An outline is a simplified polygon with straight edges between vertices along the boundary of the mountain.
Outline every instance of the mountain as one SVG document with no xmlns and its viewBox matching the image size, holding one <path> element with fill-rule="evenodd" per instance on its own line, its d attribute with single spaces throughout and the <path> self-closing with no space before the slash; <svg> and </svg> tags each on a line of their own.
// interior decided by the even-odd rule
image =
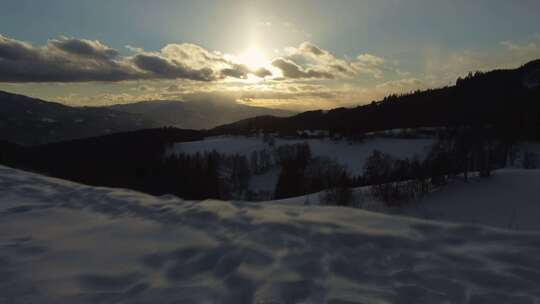
<svg viewBox="0 0 540 304">
<path fill-rule="evenodd" d="M 295 113 L 289 111 L 259 107 L 246 106 L 235 102 L 205 101 L 148 101 L 129 104 L 104 107 L 73 107 L 16 94 L 0 91 L 0 139 L 26 145 L 35 145 L 74 139 L 97 136 L 120 132 L 169 126 L 187 129 L 205 129 L 251 117 L 262 115 L 289 116 Z"/>
<path fill-rule="evenodd" d="M 536 139 L 540 136 L 540 60 L 536 60 L 516 69 L 471 73 L 467 77 L 458 79 L 456 85 L 401 95 L 391 95 L 380 101 L 353 108 L 340 108 L 327 111 L 313 111 L 301 113 L 287 118 L 275 117 L 267 115 L 248 119 L 215 128 L 210 131 L 214 134 L 233 133 L 231 134 L 248 133 L 255 130 L 286 133 L 298 130 L 324 130 L 346 134 L 359 134 L 374 131 L 404 128 L 449 126 L 458 125 L 491 124 L 501 132 Z"/>
<path fill-rule="evenodd" d="M 159 124 L 141 115 L 116 111 L 104 108 L 84 107 L 73 107 L 1 91 L 0 93 L 0 139 L 27 145 L 33 145 L 79 138 L 95 136 L 125 131 L 158 127 Z"/>
<path fill-rule="evenodd" d="M 260 107 L 247 106 L 235 102 L 227 101 L 202 100 L 198 101 L 147 101 L 129 104 L 115 105 L 108 107 L 110 109 L 123 112 L 142 115 L 149 119 L 156 121 L 165 126 L 172 126 L 185 129 L 207 129 L 228 123 L 252 117 L 264 115 L 269 115 L 281 117 L 294 115 L 295 113 L 290 111 Z"/>
</svg>

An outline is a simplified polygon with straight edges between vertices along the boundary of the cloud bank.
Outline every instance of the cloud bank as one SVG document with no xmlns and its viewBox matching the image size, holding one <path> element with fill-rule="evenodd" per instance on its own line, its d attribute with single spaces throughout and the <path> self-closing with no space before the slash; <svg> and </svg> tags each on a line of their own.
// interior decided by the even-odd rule
<svg viewBox="0 0 540 304">
<path fill-rule="evenodd" d="M 263 79 L 285 80 L 290 79 L 336 79 L 367 75 L 377 78 L 381 78 L 384 59 L 371 54 L 362 54 L 352 61 L 337 58 L 329 52 L 309 42 L 305 42 L 296 48 L 287 48 L 287 55 L 269 60 L 268 66 L 254 69 L 235 61 L 219 52 L 210 51 L 200 46 L 188 43 L 180 44 L 169 44 L 157 52 L 148 52 L 132 46 L 127 47 L 133 54 L 129 56 L 121 56 L 120 52 L 98 41 L 65 37 L 50 40 L 44 45 L 38 46 L 22 41 L 0 35 L 0 82 L 93 82 L 113 82 L 133 80 L 180 79 L 205 82 L 219 81 L 227 78 L 246 79 L 251 75 Z"/>
<path fill-rule="evenodd" d="M 132 56 L 120 56 L 118 51 L 107 46 L 98 41 L 70 38 L 51 39 L 44 46 L 35 46 L 29 43 L 0 35 L 0 82 L 89 82 L 93 81 L 106 82 L 133 80 L 174 79 L 183 79 L 197 81 L 217 81 L 227 77 L 236 78 L 246 78 L 249 73 L 262 78 L 271 76 L 271 72 L 265 69 L 253 70 L 226 60 L 221 54 L 208 51 L 201 47 L 191 44 L 169 44 L 158 52 L 145 52 L 140 49 L 133 49 L 137 53 Z"/>
</svg>

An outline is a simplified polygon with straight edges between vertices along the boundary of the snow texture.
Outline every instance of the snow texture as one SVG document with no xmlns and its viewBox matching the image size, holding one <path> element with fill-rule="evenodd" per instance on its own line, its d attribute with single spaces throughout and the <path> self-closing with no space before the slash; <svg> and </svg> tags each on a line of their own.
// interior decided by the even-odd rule
<svg viewBox="0 0 540 304">
<path fill-rule="evenodd" d="M 490 178 L 470 177 L 467 183 L 459 178 L 451 180 L 449 184 L 406 204 L 402 207 L 387 208 L 384 203 L 371 197 L 369 187 L 357 188 L 353 190 L 354 205 L 362 209 L 396 215 L 441 221 L 458 222 L 466 224 L 477 224 L 513 230 L 529 230 L 540 231 L 540 198 L 539 194 L 540 176 L 540 170 L 505 169 L 494 171 Z M 293 205 L 297 206 L 308 205 L 321 205 L 321 193 L 314 193 L 308 195 L 266 202 L 266 204 Z"/>
<path fill-rule="evenodd" d="M 340 304 L 363 303 L 538 303 L 540 299 L 540 234 L 536 232 L 519 232 L 468 224 L 452 224 L 380 214 L 345 208 L 240 203 L 216 201 L 186 202 L 171 196 L 154 197 L 127 190 L 90 187 L 0 166 L 0 303 L 243 303 L 319 303 Z"/>
</svg>

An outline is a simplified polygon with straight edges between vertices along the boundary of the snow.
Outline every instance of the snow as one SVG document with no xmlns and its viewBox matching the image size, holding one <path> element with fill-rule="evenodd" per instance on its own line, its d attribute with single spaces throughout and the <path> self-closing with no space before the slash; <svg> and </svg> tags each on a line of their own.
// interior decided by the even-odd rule
<svg viewBox="0 0 540 304">
<path fill-rule="evenodd" d="M 273 194 L 275 190 L 275 186 L 277 183 L 279 177 L 280 169 L 278 168 L 272 168 L 267 172 L 263 174 L 254 175 L 250 178 L 249 185 L 249 189 L 253 191 L 265 191 Z"/>
<path fill-rule="evenodd" d="M 200 141 L 187 142 L 175 144 L 166 154 L 182 153 L 193 154 L 215 151 L 227 155 L 243 155 L 249 159 L 252 152 L 266 150 L 270 152 L 278 146 L 305 143 L 309 144 L 313 157 L 327 157 L 342 165 L 354 175 L 358 176 L 362 174 L 364 163 L 375 149 L 379 150 L 398 158 L 411 158 L 415 156 L 423 157 L 427 149 L 433 144 L 433 139 L 426 138 L 410 139 L 372 137 L 359 142 L 328 138 L 292 139 L 274 137 L 274 145 L 271 146 L 264 142 L 262 137 L 252 136 L 220 136 L 216 137 L 210 137 Z M 252 175 L 249 181 L 248 189 L 254 194 L 254 200 L 267 200 L 272 199 L 279 176 L 280 169 L 277 165 L 265 173 Z"/>
<path fill-rule="evenodd" d="M 253 204 L 217 201 L 187 202 L 171 196 L 155 197 L 128 190 L 91 187 L 42 176 L 0 166 L 0 303 L 309 303 L 539 303 L 538 283 L 540 279 L 540 233 L 505 230 L 470 224 L 453 224 L 381 214 L 347 208 L 290 206 L 278 204 Z M 465 197 L 457 195 L 456 201 Z"/>
<path fill-rule="evenodd" d="M 538 188 L 540 184 L 540 170 L 504 169 L 494 171 L 492 176 L 488 178 L 470 177 L 468 182 L 464 182 L 459 177 L 442 187 L 413 201 L 408 202 L 401 208 L 391 208 L 385 207 L 383 202 L 378 201 L 371 197 L 369 187 L 353 188 L 353 206 L 366 210 L 384 213 L 439 221 L 458 222 L 466 224 L 478 224 L 512 230 L 529 230 L 540 231 L 540 199 Z M 265 202 L 265 204 L 273 204 L 294 206 L 311 205 L 321 205 L 321 192 L 297 197 Z"/>
<path fill-rule="evenodd" d="M 328 157 L 347 167 L 353 175 L 361 175 L 365 160 L 368 158 L 372 151 L 376 149 L 399 158 L 411 158 L 416 155 L 423 155 L 426 149 L 433 143 L 433 139 L 370 138 L 360 142 L 349 142 L 346 140 L 318 139 L 292 139 L 276 138 L 275 143 L 275 147 L 288 144 L 297 144 L 307 142 L 310 146 L 313 156 L 318 157 Z M 173 149 L 167 153 L 182 153 L 191 154 L 209 152 L 214 150 L 220 153 L 231 155 L 236 154 L 249 156 L 252 152 L 271 148 L 262 141 L 262 138 L 255 137 L 233 136 L 222 136 L 220 137 L 211 137 L 201 141 L 188 142 L 175 144 Z"/>
<path fill-rule="evenodd" d="M 523 163 L 524 157 L 526 153 L 532 153 L 536 155 L 538 157 L 540 157 L 540 143 L 538 142 L 523 142 L 516 145 L 513 150 L 514 158 L 515 159 L 511 160 L 508 166 L 514 168 L 523 168 Z M 537 164 L 537 166 L 540 166 L 540 164 Z"/>
<path fill-rule="evenodd" d="M 540 178 L 540 170 L 498 170 L 488 179 L 474 178 L 467 183 L 457 180 L 435 192 L 428 195 L 418 202 L 411 204 L 402 210 L 404 215 L 440 220 L 457 221 L 467 223 L 480 223 L 484 225 L 520 230 L 540 230 L 540 198 L 539 194 Z"/>
</svg>

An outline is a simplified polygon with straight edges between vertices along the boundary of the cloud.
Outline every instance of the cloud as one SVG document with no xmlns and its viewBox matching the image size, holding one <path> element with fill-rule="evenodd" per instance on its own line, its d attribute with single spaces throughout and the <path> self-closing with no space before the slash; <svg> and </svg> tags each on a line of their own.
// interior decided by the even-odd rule
<svg viewBox="0 0 540 304">
<path fill-rule="evenodd" d="M 326 51 L 325 51 L 319 47 L 309 42 L 305 42 L 301 44 L 299 48 L 299 51 L 303 53 L 311 54 L 314 56 L 322 56 L 330 54 Z"/>
<path fill-rule="evenodd" d="M 395 72 L 398 76 L 404 77 L 411 76 L 411 73 L 407 71 L 399 70 L 401 69 L 396 69 Z"/>
<path fill-rule="evenodd" d="M 82 57 L 93 58 L 101 60 L 106 60 L 114 58 L 120 54 L 117 51 L 104 45 L 98 41 L 94 41 L 83 39 L 71 39 L 65 38 L 60 40 L 51 40 L 48 42 L 49 46 L 53 46 L 60 50 L 70 54 Z"/>
<path fill-rule="evenodd" d="M 322 71 L 310 68 L 304 70 L 304 69 L 292 61 L 282 58 L 278 58 L 273 61 L 272 64 L 274 67 L 279 68 L 282 72 L 285 78 L 299 79 L 306 78 L 333 79 L 336 77 L 328 71 Z"/>
<path fill-rule="evenodd" d="M 399 93 L 408 92 L 419 89 L 425 87 L 422 81 L 418 79 L 414 78 L 407 78 L 385 82 L 377 85 L 375 88 L 386 93 Z"/>
<path fill-rule="evenodd" d="M 285 50 L 289 55 L 285 58 L 300 65 L 304 65 L 319 69 L 320 70 L 324 70 L 345 76 L 355 74 L 349 62 L 345 60 L 336 58 L 333 54 L 310 42 L 304 42 L 297 48 L 290 47 Z"/>
<path fill-rule="evenodd" d="M 232 67 L 221 70 L 222 75 L 235 78 L 246 78 L 249 73 L 251 73 L 251 70 L 245 65 L 240 64 L 236 64 L 232 66 Z"/>
<path fill-rule="evenodd" d="M 169 60 L 159 56 L 144 54 L 138 54 L 133 59 L 133 63 L 140 69 L 147 73 L 151 74 L 149 78 L 172 79 L 187 79 L 201 81 L 211 81 L 216 79 L 213 71 L 209 68 L 193 69 L 175 60 Z"/>
<path fill-rule="evenodd" d="M 252 71 L 253 74 L 258 77 L 261 78 L 269 77 L 273 75 L 271 71 L 265 68 L 259 68 L 254 71 Z"/>
<path fill-rule="evenodd" d="M 229 65 L 232 63 L 225 59 L 221 53 L 217 52 L 212 52 L 203 48 L 204 47 L 189 43 L 184 43 L 182 44 L 169 44 L 162 48 L 159 55 L 168 59 L 175 60 L 196 68 L 210 68 L 214 69 L 223 66 Z"/>
<path fill-rule="evenodd" d="M 370 75 L 376 79 L 380 79 L 383 78 L 383 72 L 382 68 L 386 61 L 382 58 L 371 54 L 365 53 L 366 54 L 361 54 L 357 56 L 356 60 L 351 63 L 357 74 L 365 74 Z"/>
<path fill-rule="evenodd" d="M 379 80 L 383 75 L 383 67 L 386 62 L 383 58 L 370 54 L 359 54 L 354 60 L 350 60 L 338 58 L 330 52 L 310 42 L 303 42 L 298 48 L 287 48 L 286 51 L 289 55 L 285 58 L 301 65 L 310 66 L 319 70 L 334 74 L 336 78 L 339 76 L 343 78 L 352 78 L 367 75 Z"/>
<path fill-rule="evenodd" d="M 370 54 L 366 54 L 368 53 L 364 54 L 361 54 L 357 56 L 357 62 L 365 65 L 374 67 L 375 66 L 379 66 L 385 63 L 385 61 L 383 58 Z"/>
<path fill-rule="evenodd" d="M 116 59 L 117 52 L 95 41 L 70 39 L 50 40 L 44 47 L 36 47 L 30 44 L 0 35 L 0 81 L 5 82 L 73 82 L 96 81 L 114 81 L 127 80 L 139 78 L 135 70 L 127 63 Z"/>
<path fill-rule="evenodd" d="M 243 79 L 247 78 L 249 74 L 254 75 L 260 78 L 264 78 L 267 77 L 272 76 L 272 72 L 265 68 L 259 68 L 255 70 L 250 69 L 250 68 L 243 64 L 232 64 L 231 67 L 223 69 L 221 71 L 222 76 L 236 78 Z"/>
<path fill-rule="evenodd" d="M 29 43 L 10 38 L 0 35 L 0 82 L 14 83 L 21 82 L 87 82 L 98 81 L 113 82 L 131 80 L 171 79 L 181 79 L 207 82 L 220 80 L 226 77 L 246 78 L 249 73 L 262 78 L 273 75 L 270 71 L 265 69 L 251 70 L 228 60 L 219 52 L 212 52 L 193 44 L 169 44 L 157 52 L 146 52 L 140 48 L 128 47 L 130 51 L 136 53 L 131 56 L 120 56 L 118 51 L 109 47 L 98 41 L 92 40 L 69 38 L 51 39 L 43 46 L 35 46 Z"/>
<path fill-rule="evenodd" d="M 38 56 L 38 52 L 29 44 L 24 42 L 11 39 L 0 35 L 0 57 L 6 60 L 17 61 L 21 61 L 26 59 L 30 59 L 34 58 Z"/>
<path fill-rule="evenodd" d="M 310 42 L 305 42 L 296 48 L 287 48 L 288 55 L 270 60 L 267 66 L 255 69 L 243 64 L 236 57 L 209 50 L 197 45 L 188 43 L 176 44 L 168 44 L 159 51 L 150 52 L 131 46 L 126 46 L 132 54 L 124 57 L 116 50 L 96 40 L 69 38 L 50 39 L 44 46 L 39 46 L 0 35 L 0 82 L 12 83 L 39 82 L 113 82 L 133 80 L 163 80 L 179 79 L 203 82 L 216 82 L 228 78 L 247 79 L 249 75 L 265 79 L 331 79 L 348 78 L 368 74 L 376 78 L 382 78 L 380 66 L 384 64 L 385 60 L 374 55 L 362 54 L 352 61 L 338 58 L 326 50 Z M 280 70 L 282 75 L 276 72 Z"/>
<path fill-rule="evenodd" d="M 510 41 L 502 41 L 501 44 L 506 47 L 509 51 L 526 52 L 534 52 L 538 50 L 538 46 L 535 42 L 531 42 L 524 44 L 520 44 L 514 43 Z"/>
<path fill-rule="evenodd" d="M 95 81 L 116 81 L 133 79 L 137 78 L 136 72 L 128 64 L 114 59 L 115 52 L 99 43 L 83 40 L 76 42 L 72 39 L 52 40 L 42 47 L 35 47 L 30 44 L 0 35 L 0 82 L 72 82 Z"/>
<path fill-rule="evenodd" d="M 144 49 L 139 47 L 137 47 L 130 45 L 126 45 L 125 48 L 131 52 L 136 53 L 143 53 L 144 51 Z"/>
</svg>

